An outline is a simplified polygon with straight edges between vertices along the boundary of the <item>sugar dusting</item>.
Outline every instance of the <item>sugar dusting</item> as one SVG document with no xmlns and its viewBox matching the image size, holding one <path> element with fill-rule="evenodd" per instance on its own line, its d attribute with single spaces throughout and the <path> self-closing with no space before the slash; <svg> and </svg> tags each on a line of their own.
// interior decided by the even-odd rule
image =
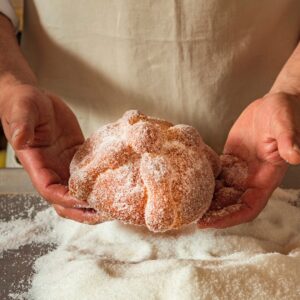
<svg viewBox="0 0 300 300">
<path fill-rule="evenodd" d="M 229 215 L 242 209 L 241 198 L 246 189 L 248 176 L 248 167 L 246 162 L 235 156 L 231 155 L 221 155 L 220 160 L 221 164 L 216 182 L 215 187 L 213 198 L 211 204 L 209 208 L 202 217 L 197 221 L 201 224 L 209 224 L 217 219 L 219 219 Z"/>
<path fill-rule="evenodd" d="M 219 174 L 220 164 L 217 154 L 212 150 L 207 149 L 201 137 L 195 128 L 184 124 L 175 125 L 163 120 L 152 118 L 133 110 L 125 113 L 122 118 L 99 129 L 81 146 L 71 162 L 69 186 L 70 193 L 78 199 L 86 200 L 92 208 L 106 215 L 103 221 L 115 219 L 131 224 L 147 226 L 150 231 L 161 232 L 177 228 L 195 221 L 201 217 L 209 207 L 213 194 L 215 182 L 215 175 Z"/>
<path fill-rule="evenodd" d="M 300 192 L 277 189 L 264 210 L 253 222 L 221 230 L 208 229 L 200 230 L 194 225 L 189 225 L 179 230 L 156 234 L 150 232 L 146 228 L 123 224 L 117 221 L 113 221 L 93 226 L 77 223 L 57 217 L 50 208 L 40 212 L 33 218 L 33 222 L 20 222 L 19 218 L 0 223 L 1 237 L 8 241 L 10 249 L 17 249 L 21 244 L 36 242 L 53 242 L 58 245 L 56 249 L 36 261 L 32 285 L 28 293 L 11 292 L 9 299 L 53 300 L 60 299 L 165 299 L 199 299 L 199 295 L 204 299 L 299 299 L 300 289 Z M 21 233 L 25 233 L 27 239 L 23 238 Z"/>
<path fill-rule="evenodd" d="M 54 224 L 56 220 L 54 211 L 42 211 L 36 215 L 33 219 L 13 219 L 7 222 L 1 222 L 0 231 L 0 252 L 4 252 L 2 251 L 17 249 L 22 246 L 31 243 L 50 243 L 56 241 L 52 231 Z M 49 222 L 45 222 L 45 219 L 49 220 Z M 52 215 L 49 217 L 49 213 Z"/>
</svg>

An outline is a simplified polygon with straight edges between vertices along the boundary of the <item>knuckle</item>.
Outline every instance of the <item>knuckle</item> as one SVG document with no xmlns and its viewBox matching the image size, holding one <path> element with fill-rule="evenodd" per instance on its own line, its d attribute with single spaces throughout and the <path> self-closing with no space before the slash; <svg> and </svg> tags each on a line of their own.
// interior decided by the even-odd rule
<svg viewBox="0 0 300 300">
<path fill-rule="evenodd" d="M 55 205 L 53 205 L 54 208 L 56 212 L 60 217 L 65 218 L 66 218 L 65 209 L 59 206 Z"/>
<path fill-rule="evenodd" d="M 16 93 L 17 96 L 18 94 L 21 98 L 28 99 L 33 98 L 39 96 L 40 94 L 39 90 L 35 87 L 30 85 L 21 85 L 17 87 L 15 91 Z"/>
<path fill-rule="evenodd" d="M 35 185 L 35 187 L 37 190 L 40 196 L 49 204 L 54 206 L 56 203 L 51 200 L 53 199 L 49 198 L 48 192 L 47 194 L 47 190 L 46 192 L 45 189 L 40 187 L 40 186 Z"/>
</svg>

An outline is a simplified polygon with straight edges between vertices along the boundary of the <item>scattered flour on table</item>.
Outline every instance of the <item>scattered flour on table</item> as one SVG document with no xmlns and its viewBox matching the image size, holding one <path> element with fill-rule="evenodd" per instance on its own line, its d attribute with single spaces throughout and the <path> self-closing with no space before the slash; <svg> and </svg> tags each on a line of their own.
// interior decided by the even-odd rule
<svg viewBox="0 0 300 300">
<path fill-rule="evenodd" d="M 200 230 L 194 225 L 190 225 L 179 231 L 173 231 L 162 234 L 155 234 L 142 227 L 124 225 L 116 221 L 108 222 L 94 226 L 79 224 L 71 221 L 60 219 L 49 209 L 37 214 L 35 226 L 16 220 L 14 225 L 10 225 L 20 244 L 30 240 L 29 236 L 39 232 L 39 228 L 46 228 L 50 240 L 58 244 L 57 249 L 38 259 L 35 264 L 35 272 L 28 298 L 41 300 L 64 299 L 70 300 L 109 299 L 181 299 L 300 299 L 300 222 L 299 191 L 286 191 L 277 189 L 263 212 L 253 222 L 221 230 L 208 229 Z M 25 236 L 15 230 L 16 226 L 23 226 L 22 230 Z"/>
</svg>

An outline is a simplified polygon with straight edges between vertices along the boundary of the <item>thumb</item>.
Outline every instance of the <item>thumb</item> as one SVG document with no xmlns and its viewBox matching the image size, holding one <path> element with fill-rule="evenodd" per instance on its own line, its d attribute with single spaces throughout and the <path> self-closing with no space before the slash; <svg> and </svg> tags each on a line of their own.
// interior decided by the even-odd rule
<svg viewBox="0 0 300 300">
<path fill-rule="evenodd" d="M 300 164 L 300 137 L 295 130 L 291 129 L 282 129 L 277 132 L 276 137 L 277 142 L 278 150 L 280 157 L 286 161 L 290 164 L 297 165 L 295 164 Z"/>
<path fill-rule="evenodd" d="M 11 111 L 9 116 L 6 118 L 8 121 L 6 126 L 9 127 L 4 131 L 8 132 L 7 137 L 12 146 L 15 150 L 20 150 L 25 148 L 29 146 L 33 143 L 34 139 L 35 126 L 37 122 L 37 114 L 35 110 L 30 107 L 20 107 L 19 105 L 15 105 Z"/>
<path fill-rule="evenodd" d="M 11 124 L 11 130 L 12 134 L 10 142 L 12 146 L 15 150 L 20 150 L 25 148 L 29 146 L 32 141 L 34 137 L 34 128 L 32 123 L 31 122 L 23 121 L 18 121 Z"/>
</svg>

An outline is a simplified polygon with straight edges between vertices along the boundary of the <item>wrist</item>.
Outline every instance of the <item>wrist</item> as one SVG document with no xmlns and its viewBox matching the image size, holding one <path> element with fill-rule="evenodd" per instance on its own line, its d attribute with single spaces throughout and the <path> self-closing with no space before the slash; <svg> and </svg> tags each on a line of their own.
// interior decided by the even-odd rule
<svg viewBox="0 0 300 300">
<path fill-rule="evenodd" d="M 300 41 L 290 57 L 277 77 L 270 91 L 272 93 L 281 93 L 281 92 L 286 94 L 289 95 L 299 96 L 300 94 Z"/>
<path fill-rule="evenodd" d="M 6 87 L 9 86 L 28 85 L 37 86 L 37 81 L 36 77 L 32 74 L 17 74 L 17 72 L 11 72 L 7 71 L 9 72 L 4 72 L 0 74 L 0 92 L 1 90 L 1 89 Z"/>
<path fill-rule="evenodd" d="M 282 94 L 292 96 L 300 96 L 300 85 L 299 87 L 295 86 L 285 85 L 277 85 L 277 84 L 273 86 L 268 93 L 269 94 Z"/>
<path fill-rule="evenodd" d="M 278 96 L 282 97 L 291 98 L 300 99 L 300 92 L 293 90 L 275 90 L 271 89 L 268 93 L 264 95 L 262 99 L 264 99 L 270 97 Z"/>
<path fill-rule="evenodd" d="M 29 65 L 25 59 L 20 49 L 16 39 L 13 27 L 11 23 L 7 18 L 0 14 L 0 98 L 2 98 L 3 94 L 6 90 L 19 85 L 28 85 L 37 86 L 37 80 L 34 74 Z"/>
<path fill-rule="evenodd" d="M 29 74 L 28 76 L 22 75 L 24 76 L 16 76 L 16 75 L 9 72 L 7 72 L 0 75 L 0 107 L 1 107 L 6 98 L 11 92 L 13 90 L 17 87 L 22 85 L 37 86 L 37 82 L 35 77 L 34 76 Z"/>
<path fill-rule="evenodd" d="M 3 72 L 0 76 L 0 115 L 1 113 L 1 109 L 5 106 L 15 93 L 15 92 L 18 88 L 19 87 L 24 86 L 33 87 L 37 87 L 37 81 L 34 75 L 32 74 L 19 74 L 21 75 L 10 73 L 12 72 Z"/>
</svg>

